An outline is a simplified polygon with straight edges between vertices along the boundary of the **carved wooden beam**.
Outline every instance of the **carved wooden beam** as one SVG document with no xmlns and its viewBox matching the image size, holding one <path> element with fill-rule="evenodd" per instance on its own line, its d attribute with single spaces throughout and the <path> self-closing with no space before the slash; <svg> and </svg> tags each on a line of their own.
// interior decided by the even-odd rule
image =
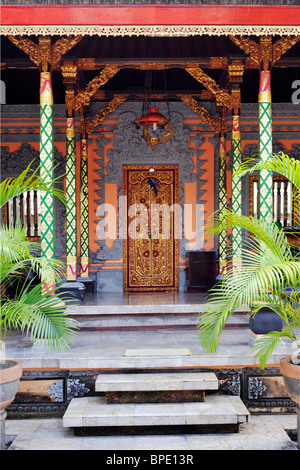
<svg viewBox="0 0 300 470">
<path fill-rule="evenodd" d="M 218 120 L 212 117 L 206 109 L 199 105 L 195 99 L 190 95 L 183 95 L 182 97 L 181 95 L 181 100 L 188 106 L 205 122 L 206 122 L 213 131 L 219 134 L 221 130 L 221 123 L 220 119 Z"/>
<path fill-rule="evenodd" d="M 101 71 L 100 75 L 91 80 L 88 84 L 85 90 L 78 93 L 75 98 L 75 110 L 79 110 L 81 107 L 89 105 L 92 98 L 101 86 L 105 84 L 111 78 L 121 69 L 115 65 L 106 65 L 104 69 Z"/>
<path fill-rule="evenodd" d="M 226 90 L 221 89 L 217 83 L 210 77 L 199 67 L 195 68 L 196 67 L 186 67 L 186 71 L 192 76 L 208 90 L 212 93 L 215 98 L 217 106 L 225 106 L 230 110 L 236 105 L 235 101 L 236 97 L 232 95 Z"/>
<path fill-rule="evenodd" d="M 85 124 L 84 128 L 85 132 L 87 135 L 91 134 L 95 127 L 101 123 L 104 119 L 127 99 L 126 95 L 120 95 L 114 97 L 107 106 L 102 109 L 99 113 L 89 120 L 85 120 Z"/>
<path fill-rule="evenodd" d="M 122 61 L 114 59 L 107 59 L 85 58 L 78 58 L 78 70 L 81 71 L 101 70 L 105 65 L 110 64 L 118 65 L 122 69 L 131 68 L 139 69 L 160 68 L 160 64 L 164 65 L 165 69 L 178 68 L 186 68 L 186 63 L 192 64 L 196 67 L 200 66 L 207 69 L 213 69 L 226 70 L 228 63 L 228 57 L 209 57 L 207 58 L 198 58 L 194 61 L 191 59 L 167 59 L 169 58 L 158 59 L 152 62 L 148 61 L 146 66 L 142 60 L 136 61 L 130 58 Z M 0 65 L 1 69 L 33 69 L 38 66 L 31 60 L 24 58 L 6 58 L 2 57 Z M 273 67 L 282 68 L 296 68 L 300 67 L 300 61 L 299 57 L 287 57 L 283 56 L 274 62 Z M 246 57 L 245 62 L 245 69 L 252 69 L 258 67 L 257 62 L 250 57 Z M 60 70 L 61 68 L 59 63 L 52 64 L 52 70 Z M 239 38 L 235 37 L 235 41 Z M 276 48 L 280 46 L 277 44 Z"/>
</svg>

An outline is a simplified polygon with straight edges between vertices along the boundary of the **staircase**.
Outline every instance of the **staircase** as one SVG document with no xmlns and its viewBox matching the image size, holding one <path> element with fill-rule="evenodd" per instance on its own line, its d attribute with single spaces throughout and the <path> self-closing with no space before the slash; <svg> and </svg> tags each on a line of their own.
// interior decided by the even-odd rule
<svg viewBox="0 0 300 470">
<path fill-rule="evenodd" d="M 187 372 L 171 369 L 163 369 L 152 371 L 146 369 L 140 370 L 104 372 L 98 376 L 95 385 L 96 396 L 90 396 L 72 399 L 63 417 L 63 426 L 74 429 L 75 434 L 90 434 L 99 435 L 129 434 L 133 435 L 142 434 L 177 434 L 225 432 L 238 432 L 240 424 L 248 421 L 249 413 L 239 397 L 233 396 L 218 395 L 218 381 L 216 375 L 210 372 Z"/>
<path fill-rule="evenodd" d="M 104 303 L 96 305 L 77 305 L 67 308 L 67 312 L 68 317 L 76 319 L 79 325 L 80 330 L 111 330 L 113 329 L 126 330 L 161 328 L 195 328 L 197 324 L 199 314 L 203 309 L 203 304 L 190 304 L 132 305 L 109 305 Z M 229 320 L 226 327 L 249 327 L 249 318 L 245 315 L 244 312 L 236 312 Z"/>
</svg>

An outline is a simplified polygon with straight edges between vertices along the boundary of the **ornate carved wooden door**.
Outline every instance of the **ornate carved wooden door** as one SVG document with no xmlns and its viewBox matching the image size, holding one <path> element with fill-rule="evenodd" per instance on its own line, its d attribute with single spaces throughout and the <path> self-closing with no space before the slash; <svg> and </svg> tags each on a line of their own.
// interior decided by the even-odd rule
<svg viewBox="0 0 300 470">
<path fill-rule="evenodd" d="M 178 228 L 178 207 L 179 196 L 178 167 L 174 165 L 137 166 L 124 166 L 123 173 L 123 193 L 127 199 L 127 204 L 125 218 L 126 236 L 124 240 L 124 290 L 133 291 L 161 291 L 178 289 L 178 261 L 179 251 Z"/>
</svg>

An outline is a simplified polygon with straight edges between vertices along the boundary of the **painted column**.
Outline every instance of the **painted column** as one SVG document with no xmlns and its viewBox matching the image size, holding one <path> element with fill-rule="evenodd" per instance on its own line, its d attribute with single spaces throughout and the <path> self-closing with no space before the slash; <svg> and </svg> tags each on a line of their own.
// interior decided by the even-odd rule
<svg viewBox="0 0 300 470">
<path fill-rule="evenodd" d="M 40 175 L 47 181 L 53 181 L 54 167 L 54 150 L 53 127 L 53 99 L 51 71 L 42 71 L 40 74 Z M 55 248 L 54 206 L 53 195 L 45 192 L 41 192 L 40 210 L 41 212 L 41 256 L 50 259 L 54 258 Z M 55 277 L 54 272 L 51 268 L 43 272 L 43 282 L 49 287 L 55 285 Z"/>
<path fill-rule="evenodd" d="M 221 130 L 219 136 L 219 147 L 218 151 L 219 171 L 219 181 L 218 202 L 219 212 L 221 213 L 227 209 L 227 201 L 226 178 L 226 109 L 224 106 L 220 114 Z M 227 230 L 223 230 L 219 235 L 219 275 L 226 274 L 227 270 Z"/>
<path fill-rule="evenodd" d="M 88 201 L 89 203 L 88 194 L 88 166 L 87 143 L 87 138 L 81 138 L 81 144 L 80 167 L 80 179 L 81 183 L 80 194 L 80 215 L 81 219 L 80 224 L 80 259 L 81 277 L 89 277 L 89 216 Z"/>
<path fill-rule="evenodd" d="M 76 148 L 75 125 L 75 116 L 73 111 L 72 117 L 67 117 L 66 142 L 66 197 L 67 201 L 66 214 L 66 246 L 67 254 L 66 258 L 67 270 L 67 281 L 73 281 L 77 279 L 77 236 L 76 231 L 77 231 L 76 196 Z"/>
<path fill-rule="evenodd" d="M 240 116 L 239 112 L 234 111 L 232 117 L 232 136 L 231 140 L 232 160 L 232 173 L 234 173 L 239 167 L 241 163 L 241 143 L 240 120 Z M 237 272 L 240 271 L 242 264 L 242 228 L 233 226 L 232 229 L 232 266 Z M 242 215 L 242 198 L 241 177 L 232 178 L 232 209 L 237 215 Z"/>
<path fill-rule="evenodd" d="M 266 161 L 272 154 L 272 114 L 271 91 L 271 70 L 260 70 L 259 97 L 258 101 L 259 107 L 259 152 L 261 161 Z M 260 218 L 269 221 L 273 220 L 273 199 L 272 190 L 273 180 L 271 171 L 263 170 L 260 172 L 259 185 L 260 209 Z"/>
</svg>

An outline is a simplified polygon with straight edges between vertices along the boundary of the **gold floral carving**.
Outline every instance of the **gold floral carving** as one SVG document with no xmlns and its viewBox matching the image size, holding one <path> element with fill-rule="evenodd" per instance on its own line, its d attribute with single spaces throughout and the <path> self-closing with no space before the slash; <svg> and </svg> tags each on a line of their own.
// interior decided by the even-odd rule
<svg viewBox="0 0 300 470">
<path fill-rule="evenodd" d="M 77 65 L 70 61 L 65 61 L 61 66 L 61 71 L 64 78 L 65 83 L 71 82 L 69 83 L 74 83 L 76 82 L 77 74 Z"/>
<path fill-rule="evenodd" d="M 38 44 L 28 38 L 7 35 L 12 43 L 29 55 L 30 59 L 44 72 L 49 71 L 49 64 L 54 69 L 58 67 L 62 56 L 77 44 L 81 40 L 82 36 L 78 35 L 74 37 L 61 38 L 51 45 L 51 36 L 40 36 Z"/>
<path fill-rule="evenodd" d="M 67 89 L 65 92 L 65 104 L 68 118 L 69 117 L 71 117 L 74 111 L 75 107 L 75 94 L 74 89 Z"/>
<path fill-rule="evenodd" d="M 167 68 L 168 68 L 166 63 L 160 62 L 150 62 L 146 63 L 140 63 L 138 67 L 139 69 L 144 70 L 164 70 Z"/>
<path fill-rule="evenodd" d="M 60 62 L 62 56 L 76 45 L 79 43 L 83 36 L 79 35 L 75 35 L 77 36 L 65 38 L 61 38 L 56 41 L 52 47 L 52 59 L 51 63 L 53 67 L 58 66 Z"/>
<path fill-rule="evenodd" d="M 241 60 L 234 60 L 229 64 L 228 65 L 228 69 L 229 81 L 232 83 L 241 83 L 243 78 L 244 70 L 244 65 Z"/>
<path fill-rule="evenodd" d="M 249 55 L 252 63 L 252 66 L 259 67 L 260 59 L 260 49 L 259 44 L 258 44 L 253 40 L 248 37 L 239 37 L 230 35 L 229 38 L 238 46 L 248 55 Z"/>
<path fill-rule="evenodd" d="M 78 61 L 78 69 L 81 70 L 94 70 L 98 68 L 99 68 L 96 64 L 94 58 L 79 58 Z"/>
<path fill-rule="evenodd" d="M 76 96 L 75 110 L 79 110 L 83 106 L 88 106 L 91 99 L 98 90 L 100 86 L 104 85 L 111 78 L 120 70 L 118 66 L 114 65 L 106 65 L 99 75 L 90 81 L 87 86 L 85 90 L 78 93 Z"/>
<path fill-rule="evenodd" d="M 97 125 L 98 125 L 112 112 L 121 104 L 126 100 L 126 96 L 118 95 L 113 98 L 108 105 L 104 108 L 96 115 L 90 120 L 85 122 L 85 130 L 87 134 L 93 133 L 92 132 Z"/>
<path fill-rule="evenodd" d="M 300 36 L 299 35 L 283 37 L 278 40 L 273 44 L 271 36 L 264 35 L 260 37 L 260 44 L 248 37 L 240 37 L 229 35 L 230 39 L 246 53 L 249 57 L 246 61 L 247 67 L 260 68 L 261 66 L 264 71 L 269 70 L 272 65 L 289 49 L 300 40 Z"/>
<path fill-rule="evenodd" d="M 123 246 L 124 262 L 123 270 L 124 290 L 140 292 L 147 291 L 178 290 L 179 280 L 179 231 L 180 215 L 178 210 L 179 202 L 179 173 L 177 165 L 156 165 L 152 166 L 132 165 L 123 167 L 123 194 L 127 199 L 127 205 L 124 212 L 124 242 Z M 149 171 L 152 167 L 155 171 L 154 176 L 158 189 L 157 195 L 149 184 Z M 133 207 L 135 211 L 127 210 Z"/>
<path fill-rule="evenodd" d="M 232 98 L 230 94 L 226 91 L 221 89 L 214 80 L 210 77 L 199 67 L 198 68 L 192 67 L 193 68 L 186 67 L 186 71 L 192 76 L 213 94 L 215 98 L 217 106 L 222 105 L 226 106 L 228 109 L 232 109 L 233 105 Z"/>
<path fill-rule="evenodd" d="M 275 42 L 273 46 L 273 64 L 278 60 L 279 60 L 282 55 L 300 40 L 300 35 L 292 37 L 290 36 L 282 38 Z"/>
<path fill-rule="evenodd" d="M 211 57 L 210 60 L 210 68 L 215 69 L 226 69 L 227 67 L 228 62 L 228 58 L 226 57 Z"/>
<path fill-rule="evenodd" d="M 153 152 L 158 143 L 161 143 L 163 146 L 167 142 L 174 136 L 175 132 L 175 130 L 171 122 L 168 122 L 165 126 L 167 132 L 163 135 L 161 137 L 151 136 L 149 131 L 149 127 L 146 125 L 143 130 L 143 135 L 146 142 L 152 149 Z"/>
<path fill-rule="evenodd" d="M 181 95 L 181 100 L 195 112 L 202 120 L 208 124 L 211 129 L 212 130 L 217 133 L 219 133 L 221 129 L 220 126 L 220 120 L 218 120 L 212 117 L 206 109 L 199 105 L 198 104 L 196 100 L 190 95 L 183 95 L 182 97 Z"/>
</svg>

